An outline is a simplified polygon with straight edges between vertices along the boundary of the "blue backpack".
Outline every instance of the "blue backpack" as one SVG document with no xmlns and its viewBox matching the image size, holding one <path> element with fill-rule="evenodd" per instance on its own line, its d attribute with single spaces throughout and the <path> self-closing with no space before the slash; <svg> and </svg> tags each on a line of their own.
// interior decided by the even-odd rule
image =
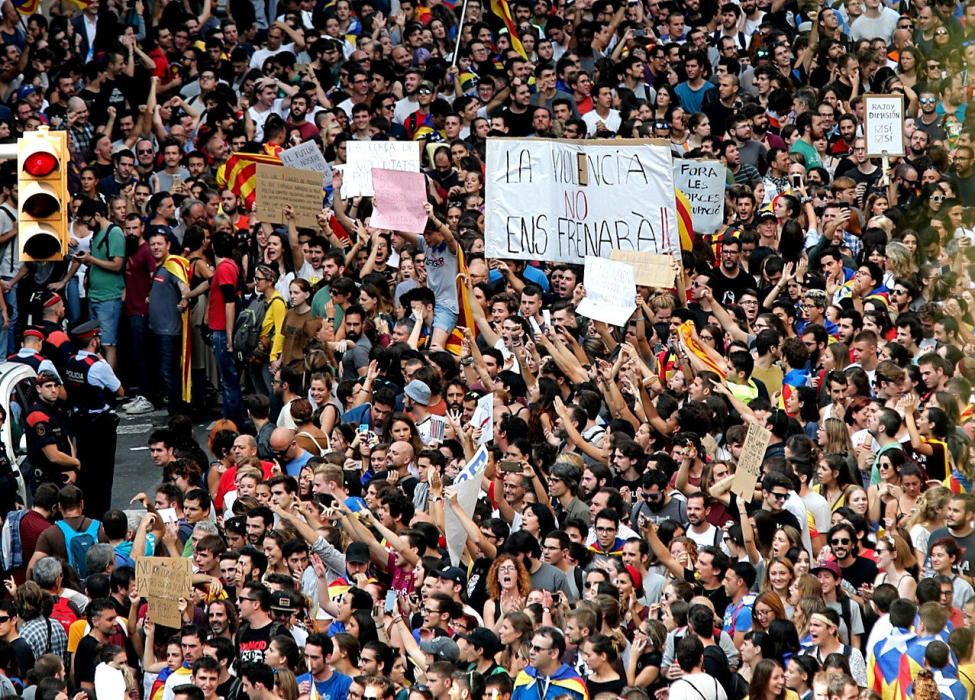
<svg viewBox="0 0 975 700">
<path fill-rule="evenodd" d="M 77 570 L 82 579 L 87 577 L 86 553 L 91 547 L 98 542 L 98 532 L 101 522 L 92 519 L 87 529 L 81 531 L 75 530 L 64 520 L 58 521 L 57 525 L 64 535 L 66 551 L 68 555 L 68 563 Z"/>
</svg>

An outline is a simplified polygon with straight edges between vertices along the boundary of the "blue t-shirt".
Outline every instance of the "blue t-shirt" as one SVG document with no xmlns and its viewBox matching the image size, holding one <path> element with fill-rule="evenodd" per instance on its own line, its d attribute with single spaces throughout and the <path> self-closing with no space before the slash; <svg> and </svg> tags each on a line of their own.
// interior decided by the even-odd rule
<svg viewBox="0 0 975 700">
<path fill-rule="evenodd" d="M 339 672 L 333 672 L 331 676 L 328 680 L 321 682 L 315 681 L 316 691 L 322 700 L 346 700 L 351 684 L 351 678 Z M 303 683 L 313 681 L 311 673 L 306 673 L 297 677 L 296 681 L 299 686 Z"/>
<path fill-rule="evenodd" d="M 303 466 L 312 458 L 312 454 L 306 451 L 285 465 L 285 470 L 288 475 L 297 479 Z"/>
</svg>

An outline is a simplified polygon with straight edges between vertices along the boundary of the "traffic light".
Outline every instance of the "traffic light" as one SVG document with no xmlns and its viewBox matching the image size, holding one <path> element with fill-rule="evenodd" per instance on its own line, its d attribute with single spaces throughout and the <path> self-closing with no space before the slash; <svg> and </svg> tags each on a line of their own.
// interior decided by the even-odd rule
<svg viewBox="0 0 975 700">
<path fill-rule="evenodd" d="M 21 259 L 29 261 L 46 261 L 63 259 L 68 249 L 68 224 L 67 207 L 70 202 L 67 187 L 67 165 L 69 157 L 66 131 L 50 131 L 42 126 L 38 131 L 26 132 L 18 141 L 18 170 L 19 242 Z"/>
</svg>

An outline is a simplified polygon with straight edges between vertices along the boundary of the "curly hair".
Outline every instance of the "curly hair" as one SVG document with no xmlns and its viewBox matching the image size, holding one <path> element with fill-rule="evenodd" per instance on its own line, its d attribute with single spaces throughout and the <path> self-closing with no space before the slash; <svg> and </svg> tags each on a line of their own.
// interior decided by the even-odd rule
<svg viewBox="0 0 975 700">
<path fill-rule="evenodd" d="M 506 562 L 510 562 L 515 566 L 517 573 L 517 587 L 519 595 L 526 596 L 531 592 L 532 588 L 530 575 L 526 567 L 516 558 L 510 554 L 501 554 L 494 562 L 490 568 L 487 577 L 487 589 L 490 597 L 494 600 L 500 599 L 502 590 L 498 578 L 498 569 Z"/>
</svg>

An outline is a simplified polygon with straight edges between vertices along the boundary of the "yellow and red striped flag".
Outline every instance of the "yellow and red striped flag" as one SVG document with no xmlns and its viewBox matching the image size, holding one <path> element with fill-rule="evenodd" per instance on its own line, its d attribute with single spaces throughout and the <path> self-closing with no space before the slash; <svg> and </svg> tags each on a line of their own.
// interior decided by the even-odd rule
<svg viewBox="0 0 975 700">
<path fill-rule="evenodd" d="M 192 367 L 191 350 L 191 334 L 189 322 L 189 310 L 185 309 L 181 314 L 182 324 L 182 338 L 180 360 L 181 394 L 183 402 L 190 403 L 192 399 L 192 392 L 191 371 Z M 184 285 L 188 286 L 190 282 L 192 265 L 187 258 L 175 255 L 169 255 L 163 263 L 163 268 L 175 277 Z"/>
<path fill-rule="evenodd" d="M 458 277 L 457 281 L 458 307 L 458 317 L 456 325 L 445 343 L 445 349 L 459 357 L 461 353 L 464 334 L 460 329 L 465 327 L 470 329 L 476 339 L 477 335 L 477 327 L 471 309 L 472 300 L 468 294 L 466 286 L 459 276 L 469 274 L 462 250 L 458 244 L 457 252 L 458 260 Z"/>
<path fill-rule="evenodd" d="M 680 338 L 687 350 L 693 354 L 705 364 L 709 370 L 720 376 L 724 381 L 727 377 L 727 374 L 723 368 L 715 362 L 703 347 L 699 343 L 693 334 L 694 326 L 694 322 L 690 320 L 684 322 L 679 326 L 678 331 Z"/>
<path fill-rule="evenodd" d="M 680 241 L 680 249 L 684 252 L 689 252 L 693 250 L 693 241 L 694 233 L 692 215 L 692 208 L 688 198 L 680 189 L 675 188 L 675 194 L 677 219 Z"/>
<path fill-rule="evenodd" d="M 282 165 L 280 157 L 264 153 L 250 153 L 236 152 L 231 154 L 226 163 L 217 170 L 217 182 L 219 186 L 228 188 L 243 202 L 248 210 L 252 210 L 256 199 L 256 167 L 257 163 L 276 165 Z"/>
<path fill-rule="evenodd" d="M 491 10 L 493 14 L 501 20 L 507 30 L 512 48 L 523 57 L 527 59 L 527 54 L 520 40 L 517 26 L 515 23 L 507 0 L 491 0 Z"/>
<path fill-rule="evenodd" d="M 21 15 L 29 16 L 35 14 L 38 10 L 40 4 L 40 0 L 13 0 L 13 5 Z"/>
</svg>

